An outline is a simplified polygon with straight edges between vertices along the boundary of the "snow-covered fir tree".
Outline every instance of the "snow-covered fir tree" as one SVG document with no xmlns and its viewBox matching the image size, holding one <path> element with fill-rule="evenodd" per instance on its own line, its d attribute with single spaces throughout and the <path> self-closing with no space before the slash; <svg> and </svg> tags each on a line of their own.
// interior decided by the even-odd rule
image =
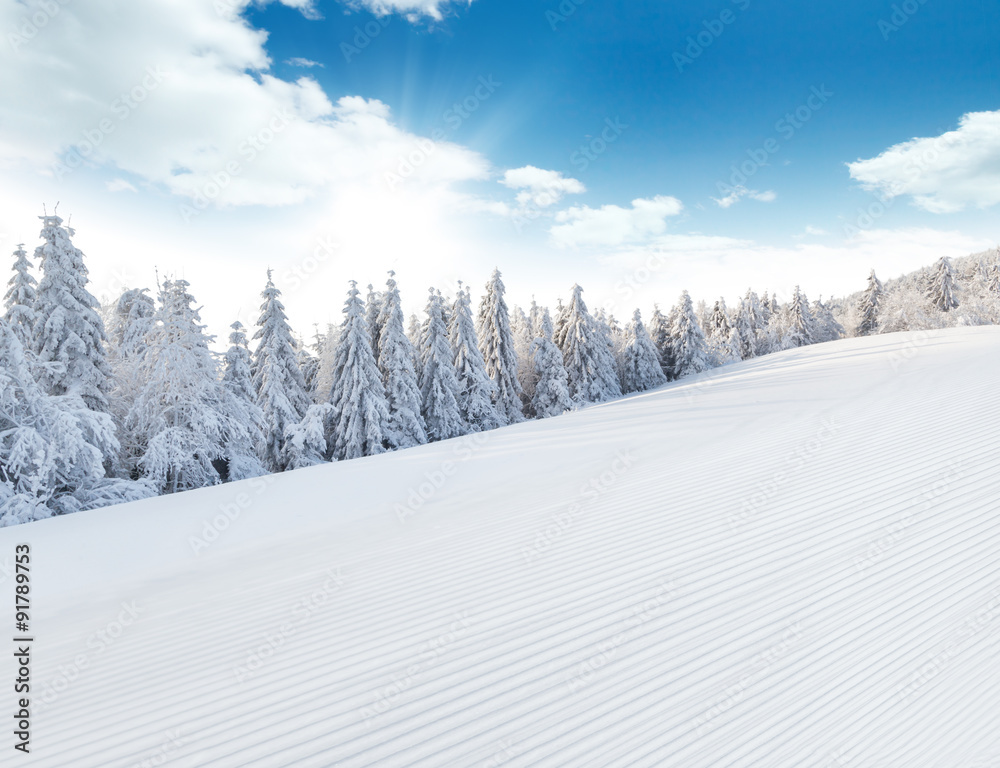
<svg viewBox="0 0 1000 768">
<path fill-rule="evenodd" d="M 554 327 L 548 308 L 537 304 L 533 298 L 528 316 L 529 324 L 529 328 L 532 339 L 540 336 L 546 338 L 551 341 L 553 337 Z"/>
<path fill-rule="evenodd" d="M 515 353 L 517 357 L 517 377 L 521 390 L 522 411 L 530 412 L 530 405 L 536 382 L 536 375 L 532 349 L 533 335 L 529 316 L 516 304 L 511 310 L 511 330 L 514 341 Z"/>
<path fill-rule="evenodd" d="M 155 303 L 149 295 L 148 288 L 126 289 L 114 304 L 107 329 L 108 341 L 108 356 L 114 360 L 143 358 L 146 348 L 146 338 L 154 323 Z"/>
<path fill-rule="evenodd" d="M 224 357 L 222 386 L 231 398 L 230 406 L 233 417 L 246 428 L 246 442 L 241 442 L 244 436 L 242 432 L 235 433 L 229 438 L 236 443 L 227 447 L 227 455 L 235 458 L 228 466 L 228 476 L 232 481 L 262 475 L 265 469 L 257 457 L 264 442 L 264 423 L 263 414 L 256 401 L 257 393 L 252 380 L 252 357 L 249 350 L 245 328 L 238 320 L 230 326 L 232 331 L 229 337 L 229 347 Z"/>
<path fill-rule="evenodd" d="M 791 300 L 786 309 L 785 327 L 782 342 L 783 348 L 792 348 L 805 346 L 816 342 L 815 336 L 816 332 L 814 319 L 810 310 L 807 298 L 796 284 Z"/>
<path fill-rule="evenodd" d="M 365 301 L 365 314 L 366 320 L 372 339 L 372 351 L 376 361 L 380 358 L 381 323 L 380 320 L 383 314 L 383 294 L 374 290 L 373 284 L 367 286 L 368 292 Z"/>
<path fill-rule="evenodd" d="M 708 326 L 705 330 L 710 338 L 721 340 L 728 340 L 730 329 L 729 315 L 725 299 L 720 297 L 714 304 L 710 313 Z"/>
<path fill-rule="evenodd" d="M 867 336 L 876 332 L 879 324 L 879 312 L 885 288 L 872 269 L 869 276 L 867 288 L 862 296 L 858 306 L 860 321 L 855 332 L 857 336 Z"/>
<path fill-rule="evenodd" d="M 706 341 L 703 331 L 698 322 L 689 293 L 685 289 L 682 293 L 676 308 L 675 317 L 671 331 L 671 346 L 673 366 L 673 375 L 675 379 L 705 371 L 712 365 L 708 354 Z"/>
<path fill-rule="evenodd" d="M 303 345 L 299 345 L 296 351 L 296 359 L 303 378 L 306 393 L 310 400 L 315 399 L 315 388 L 321 365 L 321 361 L 318 355 L 314 355 Z"/>
<path fill-rule="evenodd" d="M 99 303 L 87 290 L 88 273 L 82 252 L 71 243 L 73 229 L 62 226 L 62 219 L 56 215 L 44 215 L 41 237 L 45 242 L 36 249 L 35 256 L 40 265 L 42 275 L 34 308 L 36 315 L 32 345 L 39 367 L 39 383 L 44 391 L 51 395 L 78 394 L 92 410 L 107 412 L 109 408 L 107 396 L 111 388 L 111 370 L 105 356 L 105 328 L 98 311 Z"/>
<path fill-rule="evenodd" d="M 284 434 L 287 427 L 300 421 L 312 403 L 298 361 L 295 344 L 280 297 L 281 293 L 272 281 L 272 272 L 268 269 L 266 286 L 261 295 L 263 300 L 254 338 L 258 343 L 254 351 L 252 370 L 253 381 L 257 394 L 257 404 L 263 415 L 264 436 L 259 456 L 271 473 L 285 470 Z"/>
<path fill-rule="evenodd" d="M 931 302 L 939 311 L 947 312 L 958 307 L 957 288 L 955 272 L 950 260 L 946 257 L 941 257 L 932 270 L 928 280 L 927 295 Z"/>
<path fill-rule="evenodd" d="M 486 372 L 485 362 L 479 347 L 471 307 L 471 298 L 468 291 L 460 285 L 452 310 L 449 338 L 458 385 L 457 399 L 462 419 L 468 432 L 479 432 L 491 430 L 503 425 L 503 420 L 493 403 L 496 390 L 496 385 Z"/>
<path fill-rule="evenodd" d="M 287 425 L 284 437 L 285 465 L 288 470 L 300 469 L 324 463 L 329 460 L 329 448 L 327 435 L 328 425 L 335 410 L 331 403 L 321 403 L 310 406 L 301 422 Z"/>
<path fill-rule="evenodd" d="M 761 348 L 760 335 L 762 320 L 757 296 L 751 289 L 741 300 L 734 321 L 735 326 L 740 337 L 741 353 L 742 359 L 750 359 L 767 352 Z"/>
<path fill-rule="evenodd" d="M 569 392 L 568 377 L 559 348 L 544 333 L 535 337 L 532 343 L 533 359 L 536 377 L 536 383 L 531 403 L 531 410 L 535 418 L 547 418 L 559 415 L 570 409 L 572 404 Z"/>
<path fill-rule="evenodd" d="M 72 392 L 59 396 L 50 396 L 36 383 L 21 340 L 5 319 L 0 319 L 0 527 L 149 497 L 154 494 L 151 485 L 105 477 L 104 457 L 118 452 L 113 422 L 109 415 L 91 410 L 78 393 Z"/>
<path fill-rule="evenodd" d="M 670 340 L 671 329 L 670 321 L 661 311 L 658 304 L 655 304 L 648 328 L 648 332 L 660 358 L 661 369 L 668 380 L 672 379 L 673 371 L 672 351 Z"/>
<path fill-rule="evenodd" d="M 1000 261 L 992 265 L 986 282 L 987 290 L 995 294 L 1000 294 Z"/>
<path fill-rule="evenodd" d="M 485 287 L 485 293 L 480 304 L 476 330 L 484 359 L 487 373 L 496 385 L 494 404 L 505 423 L 511 424 L 523 421 L 521 394 L 521 388 L 517 378 L 518 360 L 511 328 L 508 310 L 504 297 L 505 289 L 499 270 L 495 269 Z"/>
<path fill-rule="evenodd" d="M 253 463 L 248 429 L 228 392 L 220 385 L 216 363 L 209 348 L 210 337 L 206 336 L 186 280 L 164 281 L 154 326 L 148 337 L 148 349 L 143 368 L 143 386 L 127 418 L 130 430 L 139 437 L 143 450 L 133 470 L 154 484 L 160 493 L 170 493 L 217 484 L 224 478 L 228 466 L 247 466 Z M 231 455 L 232 450 L 243 451 L 238 455 Z"/>
<path fill-rule="evenodd" d="M 636 308 L 632 320 L 628 325 L 625 333 L 626 341 L 623 353 L 623 388 L 625 393 L 644 391 L 665 384 L 667 379 L 662 370 L 659 355 L 642 321 L 640 311 Z"/>
<path fill-rule="evenodd" d="M 4 319 L 24 346 L 30 345 L 36 318 L 35 305 L 37 298 L 37 282 L 31 273 L 32 264 L 22 244 L 19 244 L 14 252 L 15 261 L 12 268 L 14 273 L 10 279 L 4 299 Z"/>
<path fill-rule="evenodd" d="M 382 453 L 385 449 L 386 429 L 389 413 L 382 378 L 371 348 L 370 334 L 365 317 L 365 310 L 355 281 L 351 281 L 343 312 L 345 316 L 341 329 L 334 368 L 334 384 L 329 401 L 333 407 L 329 417 L 333 432 L 327 438 L 334 459 L 343 460 Z"/>
<path fill-rule="evenodd" d="M 448 439 L 465 433 L 465 425 L 459 406 L 459 383 L 456 373 L 440 294 L 431 288 L 426 308 L 427 320 L 424 326 L 422 344 L 424 355 L 420 384 L 422 399 L 422 412 L 428 438 L 432 441 Z"/>
<path fill-rule="evenodd" d="M 822 301 L 822 297 L 812 303 L 811 310 L 815 326 L 815 341 L 820 342 L 833 341 L 842 338 L 845 332 L 843 326 L 838 322 L 829 306 Z"/>
<path fill-rule="evenodd" d="M 556 342 L 561 349 L 568 377 L 570 397 L 576 402 L 587 403 L 603 402 L 621 396 L 621 388 L 616 364 L 608 340 L 589 311 L 582 296 L 583 290 L 579 285 L 573 285 L 570 301 L 565 310 L 563 327 L 558 331 Z"/>
<path fill-rule="evenodd" d="M 415 352 L 404 331 L 400 294 L 391 270 L 382 296 L 381 311 L 376 323 L 380 329 L 378 365 L 382 375 L 387 398 L 388 416 L 385 432 L 385 439 L 390 449 L 406 448 L 428 442 L 421 412 L 422 399 L 414 364 Z"/>
<path fill-rule="evenodd" d="M 153 326 L 156 308 L 153 300 L 148 294 L 148 289 L 126 289 L 114 304 L 109 317 L 107 358 L 113 373 L 113 387 L 109 397 L 110 412 L 115 422 L 121 450 L 113 465 L 116 474 L 124 474 L 134 468 L 144 449 L 143 441 L 128 428 L 127 417 L 144 385 L 143 372 L 147 350 L 147 338 Z"/>
</svg>

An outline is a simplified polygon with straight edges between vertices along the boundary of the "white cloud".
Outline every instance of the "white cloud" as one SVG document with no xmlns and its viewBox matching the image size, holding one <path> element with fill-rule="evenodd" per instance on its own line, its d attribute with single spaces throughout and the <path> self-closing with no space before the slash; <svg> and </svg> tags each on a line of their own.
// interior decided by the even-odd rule
<svg viewBox="0 0 1000 768">
<path fill-rule="evenodd" d="M 624 246 L 602 257 L 606 269 L 602 285 L 594 290 L 594 306 L 604 306 L 625 317 L 636 307 L 647 308 L 656 302 L 669 307 L 682 289 L 688 289 L 696 300 L 724 297 L 731 302 L 748 290 L 776 292 L 780 301 L 787 301 L 797 283 L 811 298 L 841 296 L 863 289 L 869 270 L 873 268 L 883 280 L 927 266 L 942 256 L 959 257 L 995 246 L 994 241 L 957 232 L 919 227 L 865 230 L 850 240 L 831 243 L 803 242 L 787 246 L 767 244 L 751 240 L 692 233 L 665 234 L 640 245 Z"/>
<path fill-rule="evenodd" d="M 729 194 L 722 198 L 712 198 L 720 208 L 727 209 L 744 197 L 748 197 L 759 202 L 773 202 L 776 198 L 776 193 L 771 190 L 760 192 L 746 188 L 745 186 L 740 185 L 732 188 Z"/>
<path fill-rule="evenodd" d="M 522 207 L 546 208 L 558 202 L 567 194 L 580 194 L 586 191 L 585 187 L 578 179 L 564 177 L 560 172 L 540 169 L 530 165 L 506 171 L 500 183 L 509 188 L 522 191 L 517 194 L 516 201 Z"/>
<path fill-rule="evenodd" d="M 301 57 L 294 57 L 287 59 L 285 63 L 293 66 L 307 68 L 317 67 L 324 68 L 325 64 Z"/>
<path fill-rule="evenodd" d="M 469 6 L 474 0 L 346 0 L 348 6 L 355 8 L 363 7 L 378 15 L 383 16 L 395 13 L 403 14 L 410 22 L 416 22 L 425 16 L 437 21 L 442 20 L 447 9 L 453 4 Z"/>
<path fill-rule="evenodd" d="M 811 225 L 807 225 L 805 229 L 805 234 L 813 236 L 822 236 L 830 234 L 821 228 L 815 227 Z"/>
<path fill-rule="evenodd" d="M 916 138 L 890 147 L 875 158 L 858 160 L 847 164 L 852 177 L 869 190 L 878 192 L 888 198 L 910 195 L 917 206 L 932 213 L 947 213 L 959 211 L 969 205 L 984 208 L 1000 202 L 1000 111 L 969 113 L 963 116 L 957 129 L 932 138 Z"/>
<path fill-rule="evenodd" d="M 132 184 L 125 180 L 120 178 L 117 178 L 106 183 L 106 187 L 108 191 L 113 192 L 129 191 L 134 193 L 138 191 Z"/>
<path fill-rule="evenodd" d="M 359 97 L 343 97 L 333 104 L 315 80 L 305 76 L 291 83 L 268 74 L 270 61 L 263 45 L 267 36 L 234 14 L 220 14 L 205 0 L 145 0 L 115 3 L 115 25 L 106 24 L 108 8 L 93 4 L 54 5 L 57 11 L 32 38 L 0 49 L 0 163 L 29 164 L 62 183 L 67 175 L 102 167 L 121 169 L 207 207 L 296 204 L 327 189 L 359 184 L 379 186 L 389 195 L 386 177 L 409 161 L 408 185 L 434 185 L 488 178 L 489 165 L 483 157 L 458 145 L 421 139 L 396 126 L 386 105 Z M 13 0 L 0 0 L 0 28 L 18 28 L 24 8 Z M 285 0 L 286 4 L 308 11 L 310 4 Z"/>
<path fill-rule="evenodd" d="M 559 247 L 574 246 L 611 246 L 643 240 L 651 236 L 663 233 L 666 229 L 666 218 L 677 215 L 684 209 L 681 201 L 671 196 L 658 196 L 651 199 L 634 199 L 630 209 L 610 204 L 595 210 L 587 206 L 577 206 L 559 212 L 555 218 L 556 224 L 550 229 L 551 241 Z"/>
</svg>

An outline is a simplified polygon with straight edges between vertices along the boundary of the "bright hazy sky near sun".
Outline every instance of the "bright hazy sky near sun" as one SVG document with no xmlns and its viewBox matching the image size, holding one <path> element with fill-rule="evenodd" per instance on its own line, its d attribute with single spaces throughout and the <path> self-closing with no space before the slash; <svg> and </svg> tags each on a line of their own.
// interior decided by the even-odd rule
<svg viewBox="0 0 1000 768">
<path fill-rule="evenodd" d="M 995 247 L 1000 189 L 1000 7 L 986 0 L 848 0 L 827 4 L 764 0 L 291 0 L 0 0 L 0 249 L 37 245 L 43 204 L 71 219 L 98 297 L 109 298 L 125 287 L 155 287 L 155 272 L 187 278 L 211 331 L 223 340 L 233 319 L 254 323 L 267 268 L 272 267 L 296 331 L 310 337 L 313 323 L 339 322 L 348 279 L 383 286 L 387 269 L 395 270 L 408 312 L 422 308 L 429 285 L 451 294 L 460 279 L 479 292 L 495 265 L 502 270 L 511 303 L 554 303 L 579 281 L 591 306 L 606 305 L 623 321 L 639 306 L 647 319 L 654 301 L 668 307 L 686 287 L 696 299 L 735 298 L 749 287 L 785 295 L 798 282 L 811 298 L 861 289 L 871 267 L 886 279 L 933 261 Z"/>
</svg>

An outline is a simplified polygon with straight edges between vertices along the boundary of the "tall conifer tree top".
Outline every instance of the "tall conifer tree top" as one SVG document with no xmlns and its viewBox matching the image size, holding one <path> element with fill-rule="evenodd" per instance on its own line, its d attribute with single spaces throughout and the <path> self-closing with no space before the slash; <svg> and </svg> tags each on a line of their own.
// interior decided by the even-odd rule
<svg viewBox="0 0 1000 768">
<path fill-rule="evenodd" d="M 111 370 L 106 360 L 104 346 L 106 339 L 104 324 L 97 310 L 100 304 L 88 290 L 88 273 L 82 252 L 71 243 L 73 229 L 62 226 L 62 219 L 55 214 L 39 217 L 43 222 L 41 237 L 45 242 L 36 249 L 35 256 L 40 263 L 42 278 L 39 284 L 35 309 L 37 320 L 34 327 L 32 347 L 40 364 L 39 384 L 50 394 L 58 395 L 70 393 L 79 394 L 90 409 L 104 412 L 108 410 L 107 394 L 110 389 Z M 56 362 L 58 366 L 45 366 Z"/>
</svg>

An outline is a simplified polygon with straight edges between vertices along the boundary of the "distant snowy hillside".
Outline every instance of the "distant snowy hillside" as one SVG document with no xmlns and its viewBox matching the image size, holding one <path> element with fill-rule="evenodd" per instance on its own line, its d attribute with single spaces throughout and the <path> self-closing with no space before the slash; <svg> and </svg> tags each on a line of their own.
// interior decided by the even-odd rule
<svg viewBox="0 0 1000 768">
<path fill-rule="evenodd" d="M 9 598 L 14 544 L 32 546 L 36 681 L 32 752 L 16 764 L 52 768 L 211 767 L 592 766 L 957 768 L 1000 764 L 1000 327 L 976 327 L 854 338 L 781 352 L 676 381 L 657 390 L 553 418 L 399 451 L 0 529 L 0 575 Z M 12 655 L 4 651 L 0 674 L 13 680 Z"/>
</svg>

